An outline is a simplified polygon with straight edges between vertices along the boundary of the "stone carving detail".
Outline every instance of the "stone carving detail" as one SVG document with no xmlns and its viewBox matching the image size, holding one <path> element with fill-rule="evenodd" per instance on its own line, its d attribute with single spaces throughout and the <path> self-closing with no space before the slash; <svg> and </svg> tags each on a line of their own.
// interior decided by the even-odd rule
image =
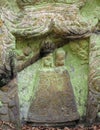
<svg viewBox="0 0 100 130">
<path fill-rule="evenodd" d="M 12 30 L 15 35 L 25 36 L 28 37 L 32 37 L 44 35 L 47 33 L 50 33 L 51 31 L 56 34 L 62 36 L 60 37 L 71 38 L 76 38 L 85 37 L 89 36 L 92 28 L 92 26 L 90 27 L 91 24 L 83 20 L 82 16 L 78 14 L 79 8 L 78 9 L 77 5 L 70 5 L 64 4 L 66 5 L 57 4 L 59 5 L 51 4 L 47 4 L 49 5 L 45 5 L 45 7 L 42 7 L 37 10 L 37 8 L 33 7 L 34 8 L 30 7 L 31 8 L 25 7 L 23 14 L 23 17 L 18 17 L 18 21 L 16 25 L 16 29 L 14 30 Z M 84 25 L 84 30 L 83 28 Z M 22 16 L 22 12 L 21 15 Z"/>
<path fill-rule="evenodd" d="M 44 57 L 42 61 L 43 63 L 43 67 L 49 67 L 49 68 L 54 66 L 53 61 L 53 54 L 52 53 L 48 55 L 49 56 Z"/>
<path fill-rule="evenodd" d="M 17 2 L 20 8 L 21 8 L 28 5 L 36 5 L 44 3 L 42 2 L 47 3 L 61 3 L 70 4 L 74 4 L 75 2 L 75 0 L 48 0 L 50 1 L 44 0 L 38 0 L 40 1 L 36 0 L 17 0 Z M 80 7 L 84 5 L 86 2 L 86 0 L 79 0 L 78 2 Z"/>
<path fill-rule="evenodd" d="M 65 65 L 65 52 L 62 50 L 60 50 L 56 52 L 56 56 L 55 63 L 56 67 L 63 66 Z"/>
<path fill-rule="evenodd" d="M 53 60 L 53 54 L 49 54 L 48 56 L 44 57 L 42 62 L 44 67 L 39 71 L 39 80 L 37 84 L 35 94 L 33 98 L 32 97 L 31 102 L 29 110 L 28 117 L 27 121 L 33 123 L 33 125 L 45 125 L 45 123 L 49 125 L 57 125 L 65 123 L 65 124 L 72 121 L 73 122 L 79 119 L 79 115 L 77 111 L 76 104 L 74 98 L 74 96 L 71 83 L 70 81 L 70 77 L 67 70 L 66 70 L 64 66 L 65 54 L 64 50 L 57 50 L 55 55 L 56 61 L 55 65 L 57 66 L 55 67 L 52 65 L 54 61 Z M 61 65 L 60 63 L 61 60 Z M 44 68 L 45 67 L 47 68 Z"/>
<path fill-rule="evenodd" d="M 82 60 L 81 64 L 88 64 L 89 60 L 88 55 L 88 49 L 89 47 L 88 42 L 85 38 L 84 40 L 75 40 L 70 42 L 70 47 L 73 54 L 78 56 L 80 60 L 81 59 Z"/>
<path fill-rule="evenodd" d="M 42 41 L 41 45 L 40 56 L 42 57 L 47 55 L 48 54 L 53 52 L 55 48 L 55 45 L 49 37 L 47 37 L 47 39 L 46 37 L 44 41 Z"/>
<path fill-rule="evenodd" d="M 60 37 L 69 38 L 81 38 L 90 36 L 91 32 L 92 32 L 95 25 L 92 24 L 92 22 L 84 20 L 84 19 L 81 14 L 80 16 L 79 10 L 80 6 L 84 5 L 85 1 L 77 3 L 71 2 L 74 4 L 67 4 L 67 2 L 63 2 L 55 1 L 54 3 L 48 2 L 42 6 L 38 8 L 37 8 L 39 4 L 40 4 L 46 1 L 38 1 L 36 5 L 34 4 L 33 4 L 34 6 L 25 6 L 18 14 L 10 9 L 6 8 L 1 8 L 2 16 L 3 20 L 6 20 L 6 24 L 9 20 L 9 25 L 8 27 L 12 33 L 16 36 L 21 36 L 29 38 L 32 37 L 44 35 L 48 33 L 52 32 L 58 35 L 60 35 Z M 34 2 L 28 1 L 28 3 L 35 3 L 37 2 Z M 23 3 L 25 3 L 21 1 L 22 0 L 19 0 Z M 27 1 L 24 2 L 27 3 Z M 8 9 L 9 11 L 6 10 Z"/>
<path fill-rule="evenodd" d="M 95 121 L 97 114 L 100 110 L 100 44 L 99 46 L 100 42 L 99 44 L 100 40 L 100 35 L 98 34 L 93 34 L 90 39 L 90 47 L 89 60 L 90 58 L 89 63 L 89 92 L 88 97 L 87 112 L 87 122 L 93 123 Z"/>
</svg>

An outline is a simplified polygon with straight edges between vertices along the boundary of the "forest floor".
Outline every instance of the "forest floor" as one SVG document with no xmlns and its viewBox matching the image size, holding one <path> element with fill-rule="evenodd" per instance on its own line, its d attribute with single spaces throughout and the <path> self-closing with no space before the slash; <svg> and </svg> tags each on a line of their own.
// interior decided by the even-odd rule
<svg viewBox="0 0 100 130">
<path fill-rule="evenodd" d="M 46 127 L 40 126 L 42 127 L 33 127 L 26 125 L 25 125 L 20 129 L 14 128 L 13 124 L 12 124 L 8 122 L 0 121 L 0 130 L 100 130 L 100 123 L 93 125 L 92 125 L 89 127 L 85 127 L 85 126 L 81 124 L 76 126 L 76 127 L 71 128 L 67 127 L 62 128 L 64 129 L 60 128 Z"/>
<path fill-rule="evenodd" d="M 72 128 L 66 127 L 63 129 L 58 128 L 46 127 L 33 127 L 25 126 L 21 129 L 24 130 L 100 130 L 100 124 L 98 125 L 93 125 L 90 127 L 85 127 L 82 125 L 80 125 L 76 127 Z"/>
</svg>

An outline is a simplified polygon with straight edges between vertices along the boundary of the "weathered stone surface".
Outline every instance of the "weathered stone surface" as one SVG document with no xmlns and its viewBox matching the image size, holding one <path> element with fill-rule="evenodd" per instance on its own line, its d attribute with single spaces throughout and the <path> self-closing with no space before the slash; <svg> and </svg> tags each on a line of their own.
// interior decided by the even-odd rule
<svg viewBox="0 0 100 130">
<path fill-rule="evenodd" d="M 1 91 L 0 92 L 0 98 L 1 102 L 6 104 L 10 101 L 9 100 L 7 93 L 5 93 Z"/>
<path fill-rule="evenodd" d="M 27 56 L 32 52 L 30 51 L 32 51 L 30 47 L 26 47 L 28 48 L 24 48 L 23 51 L 24 55 Z"/>
<path fill-rule="evenodd" d="M 82 61 L 84 61 L 84 59 L 79 59 L 81 58 L 77 57 L 77 52 L 74 54 L 73 55 L 71 48 L 70 50 L 70 45 L 72 42 L 64 46 L 64 50 L 66 51 L 67 57 L 66 55 L 66 60 L 65 64 L 70 76 L 70 78 L 72 85 L 74 91 L 75 97 L 77 104 L 78 111 L 81 117 L 86 115 L 86 105 L 88 89 L 88 64 L 81 64 Z M 20 103 L 21 113 L 21 117 L 24 117 L 25 120 L 27 118 L 28 110 L 28 109 L 30 105 L 30 100 L 31 96 L 34 96 L 35 88 L 35 87 L 37 83 L 38 77 L 39 79 L 38 71 L 42 66 L 41 62 L 42 63 L 44 64 L 45 63 L 41 61 L 42 59 L 37 62 L 33 64 L 26 68 L 18 74 L 18 86 L 20 86 L 19 89 Z M 78 40 L 74 41 L 74 42 L 78 44 Z M 86 44 L 89 44 L 87 41 Z M 55 63 L 55 59 L 54 57 L 54 61 Z M 81 96 L 82 98 L 80 98 L 80 94 Z M 24 77 L 22 76 L 25 75 Z M 47 68 L 46 66 L 45 68 Z"/>
<path fill-rule="evenodd" d="M 2 87 L 1 90 L 1 91 L 6 92 L 9 90 L 9 87 L 6 85 Z"/>
<path fill-rule="evenodd" d="M 60 123 L 78 120 L 79 118 L 79 114 L 78 114 L 73 92 L 71 83 L 69 75 L 67 71 L 64 67 L 64 62 L 63 63 L 58 65 L 58 61 L 59 57 L 64 61 L 65 59 L 65 52 L 62 50 L 60 50 L 56 52 L 57 64 L 56 62 L 57 67 L 52 66 L 53 59 L 53 55 L 51 54 L 50 53 L 47 57 L 43 58 L 43 69 L 40 70 L 39 74 L 39 78 L 34 94 L 35 92 L 34 98 L 31 99 L 31 102 L 29 110 L 28 117 L 27 121 L 35 123 L 39 123 L 40 122 L 49 124 L 50 123 Z M 63 55 L 60 55 L 61 54 Z"/>
<path fill-rule="evenodd" d="M 4 21 L 1 25 L 0 23 L 0 29 L 2 30 L 0 36 L 0 51 L 1 49 L 0 54 L 0 90 L 1 88 L 0 93 L 0 99 L 2 103 L 2 106 L 0 108 L 0 120 L 4 121 L 13 122 L 12 117 L 10 117 L 11 115 L 9 112 L 10 107 L 11 109 L 11 110 L 16 121 L 16 124 L 18 127 L 19 123 L 19 119 L 20 121 L 19 114 L 19 110 L 18 106 L 19 106 L 18 99 L 18 92 L 14 90 L 16 87 L 17 89 L 16 78 L 16 70 L 15 59 L 16 61 L 14 51 L 15 44 L 13 43 L 15 43 L 15 39 L 11 33 L 10 33 L 9 29 L 5 26 Z M 17 97 L 17 103 L 15 98 L 15 97 Z M 11 93 L 13 89 L 14 93 L 13 91 L 13 94 Z M 12 98 L 12 101 L 9 99 Z M 0 9 L 0 13 L 1 15 L 1 11 Z M 15 104 L 16 104 L 18 105 L 14 105 Z M 8 105 L 9 103 L 9 107 Z M 9 95 L 10 94 L 12 95 Z"/>
<path fill-rule="evenodd" d="M 64 56 L 65 58 L 65 52 L 62 50 L 56 52 L 56 56 L 55 63 L 56 67 L 63 66 L 65 65 L 65 61 Z"/>
<path fill-rule="evenodd" d="M 17 0 L 18 3 L 20 7 L 22 7 L 28 5 L 36 5 L 40 4 L 39 5 L 44 3 L 42 2 L 47 3 L 56 3 L 54 2 L 60 3 L 64 3 L 68 4 L 73 3 L 76 1 L 78 0 L 72 1 L 74 0 L 61 0 L 63 1 L 59 0 L 54 1 L 56 0 L 48 0 L 50 1 L 42 0 L 38 0 L 40 1 L 34 0 L 29 0 L 31 1 L 27 0 L 22 0 L 24 1 L 20 0 Z M 87 0 L 81 1 L 83 0 L 80 0 L 80 4 L 84 4 L 86 1 Z"/>
<path fill-rule="evenodd" d="M 32 37 L 36 36 L 45 35 L 46 33 L 50 33 L 51 31 L 57 34 L 58 35 L 65 37 L 76 38 L 89 36 L 89 35 L 92 30 L 92 28 L 94 25 L 93 26 L 91 22 L 89 25 L 89 21 L 84 20 L 84 18 L 79 13 L 79 4 L 66 4 L 69 2 L 56 2 L 58 1 L 51 3 L 50 1 L 48 2 L 44 2 L 46 3 L 42 5 L 43 4 L 39 1 L 38 0 L 38 4 L 34 4 L 34 6 L 30 8 L 26 7 L 24 7 L 23 16 L 22 18 L 22 14 L 20 11 L 21 17 L 19 16 L 18 22 L 16 30 L 14 30 L 14 34 L 28 37 Z M 42 6 L 39 6 L 41 4 Z M 84 29 L 81 28 L 84 27 Z M 83 3 L 85 3 L 84 1 Z M 38 9 L 38 5 L 39 7 Z"/>
<path fill-rule="evenodd" d="M 9 115 L 1 115 L 0 118 L 4 121 L 8 121 L 6 122 L 11 121 L 9 119 Z M 7 128 L 7 127 L 6 126 L 6 128 Z"/>
<path fill-rule="evenodd" d="M 7 106 L 11 107 L 14 107 L 16 105 L 14 100 L 12 99 L 13 100 L 9 101 L 9 105 Z"/>
<path fill-rule="evenodd" d="M 57 122 L 64 122 L 71 121 L 79 119 L 79 116 L 77 111 L 75 102 L 72 89 L 70 82 L 69 76 L 67 71 L 59 68 L 58 70 L 53 70 L 45 72 L 45 71 L 40 72 L 40 78 L 39 83 L 37 87 L 37 90 L 35 94 L 35 98 L 33 99 L 29 110 L 28 121 L 32 121 L 33 123 L 40 122 L 54 123 Z"/>
<path fill-rule="evenodd" d="M 88 96 L 87 111 L 87 122 L 93 123 L 95 121 L 97 114 L 100 110 L 100 106 L 99 108 L 100 104 L 100 34 L 92 34 L 91 38 L 90 39 L 90 47 L 89 60 L 90 58 L 89 63 L 89 92 Z"/>
<path fill-rule="evenodd" d="M 8 108 L 7 104 L 4 104 L 0 109 L 0 114 L 3 115 L 8 115 Z"/>
<path fill-rule="evenodd" d="M 48 36 L 53 40 L 55 45 L 58 47 L 58 39 L 65 40 L 69 38 L 71 40 L 76 38 L 80 38 L 89 37 L 94 32 L 99 35 L 100 29 L 100 13 L 99 9 L 100 1 L 98 0 L 63 0 L 65 1 L 55 0 L 57 1 L 51 0 L 48 1 L 44 0 L 37 1 L 29 0 L 19 0 L 15 1 L 0 0 L 0 16 L 2 20 L 0 20 L 0 84 L 2 88 L 3 93 L 7 92 L 10 99 L 14 99 L 16 103 L 15 97 L 18 99 L 17 95 L 14 93 L 17 93 L 17 89 L 13 88 L 13 82 L 8 86 L 12 89 L 5 88 L 4 85 L 8 84 L 14 75 L 11 74 L 15 74 L 15 69 L 11 69 L 15 66 L 10 67 L 9 64 L 12 58 L 9 52 L 11 52 L 15 46 L 15 38 L 20 40 L 22 38 L 27 40 L 20 44 L 18 50 L 21 50 L 20 57 L 16 58 L 21 62 L 18 62 L 18 70 L 20 71 L 35 62 L 39 59 L 41 47 L 40 46 L 41 41 Z M 73 89 L 77 88 L 76 92 L 79 92 L 76 97 L 78 106 L 82 106 L 82 101 L 85 105 L 87 90 L 86 86 L 84 91 L 82 90 L 81 83 L 78 83 L 82 81 L 82 85 L 87 86 L 87 76 L 88 69 L 81 75 L 79 72 L 79 70 L 86 69 L 88 62 L 89 62 L 89 101 L 87 113 L 87 116 L 90 122 L 94 121 L 97 114 L 99 105 L 98 104 L 100 90 L 99 87 L 100 82 L 99 75 L 99 56 L 99 52 L 100 48 L 98 46 L 97 48 L 89 46 L 89 51 L 87 45 L 89 41 L 89 38 L 87 43 L 85 41 L 86 45 L 82 40 L 82 45 L 79 41 L 77 45 L 75 41 L 73 42 L 76 44 L 70 44 L 70 48 L 67 48 L 72 50 L 72 53 L 70 53 L 69 63 L 67 65 L 73 85 L 72 84 Z M 49 57 L 44 61 L 45 68 L 53 66 L 52 61 L 52 57 L 50 63 L 48 63 Z M 58 60 L 56 66 L 63 65 L 64 61 L 59 62 L 61 56 L 58 56 Z M 79 62 L 80 58 L 82 62 L 77 74 L 76 69 Z M 28 45 L 29 40 L 32 43 L 33 47 Z M 75 62 L 71 57 L 77 57 Z M 90 40 L 90 45 L 95 46 L 95 43 L 92 44 Z M 29 51 L 28 47 L 30 47 L 33 51 Z M 9 102 L 5 99 L 2 99 L 6 102 L 4 103 Z M 63 46 L 63 41 L 59 44 Z M 88 53 L 90 50 L 89 57 L 88 61 Z M 24 47 L 26 51 L 22 52 Z M 8 94 L 9 89 L 12 92 Z M 88 110 L 93 106 L 91 111 Z M 73 61 L 70 61 L 70 57 L 73 60 Z M 81 80 L 83 76 L 84 81 Z M 14 107 L 13 113 L 16 109 Z M 85 95 L 82 91 L 86 92 Z M 22 57 L 24 53 L 25 57 Z M 75 71 L 76 75 L 73 75 Z M 12 35 L 14 33 L 15 37 Z M 84 97 L 84 99 L 79 97 Z M 27 77 L 27 74 L 24 75 Z M 84 110 L 83 114 L 86 111 Z M 74 62 L 74 66 L 72 63 Z M 36 77 L 38 77 L 38 73 L 37 75 Z M 93 97 L 91 96 L 93 93 Z M 14 70 L 14 72 L 11 71 Z M 94 118 L 93 116 L 94 113 Z"/>
</svg>

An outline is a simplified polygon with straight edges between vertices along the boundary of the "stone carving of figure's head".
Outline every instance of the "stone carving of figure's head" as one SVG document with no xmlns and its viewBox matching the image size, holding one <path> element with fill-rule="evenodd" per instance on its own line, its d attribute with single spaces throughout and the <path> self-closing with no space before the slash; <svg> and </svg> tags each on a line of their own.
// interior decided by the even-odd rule
<svg viewBox="0 0 100 130">
<path fill-rule="evenodd" d="M 48 55 L 42 59 L 43 65 L 43 67 L 53 67 L 53 54 L 52 53 Z"/>
<path fill-rule="evenodd" d="M 64 66 L 65 62 L 65 51 L 62 49 L 60 49 L 56 51 L 55 58 L 55 65 L 56 67 L 63 66 Z"/>
</svg>

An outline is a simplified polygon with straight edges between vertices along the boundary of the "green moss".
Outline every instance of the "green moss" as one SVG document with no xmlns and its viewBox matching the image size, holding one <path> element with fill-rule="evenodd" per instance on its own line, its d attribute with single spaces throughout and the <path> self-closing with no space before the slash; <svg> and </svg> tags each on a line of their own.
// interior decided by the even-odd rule
<svg viewBox="0 0 100 130">
<path fill-rule="evenodd" d="M 84 17 L 84 19 L 91 20 L 92 20 L 92 24 L 96 24 L 98 22 L 98 18 L 100 21 L 100 10 L 99 12 L 100 8 L 100 1 L 98 0 L 87 0 L 86 4 L 85 5 L 81 10 L 81 13 Z"/>
<path fill-rule="evenodd" d="M 71 81 L 75 95 L 76 100 L 77 104 L 78 110 L 81 116 L 84 116 L 86 111 L 86 103 L 87 99 L 88 87 L 88 64 L 86 63 L 82 65 L 82 61 L 83 63 L 84 59 L 79 59 L 81 58 L 77 56 L 78 49 L 73 55 L 71 48 L 70 49 L 70 44 L 72 43 L 67 44 L 69 45 L 64 46 L 64 48 L 66 52 L 67 55 L 66 60 L 66 67 L 70 75 Z M 74 43 L 78 44 L 77 40 L 76 42 L 75 40 Z M 87 57 L 88 59 L 88 54 Z"/>
<path fill-rule="evenodd" d="M 26 119 L 28 110 L 30 104 L 31 98 L 32 97 L 34 96 L 34 89 L 35 89 L 38 78 L 38 74 L 37 72 L 39 67 L 39 63 L 38 62 L 28 67 L 19 73 L 18 76 L 19 95 L 20 102 L 21 114 L 22 118 L 24 116 Z"/>
<path fill-rule="evenodd" d="M 8 0 L 10 7 L 13 11 L 18 12 L 19 10 L 18 6 L 16 2 L 16 0 L 11 1 L 13 0 Z"/>
</svg>

